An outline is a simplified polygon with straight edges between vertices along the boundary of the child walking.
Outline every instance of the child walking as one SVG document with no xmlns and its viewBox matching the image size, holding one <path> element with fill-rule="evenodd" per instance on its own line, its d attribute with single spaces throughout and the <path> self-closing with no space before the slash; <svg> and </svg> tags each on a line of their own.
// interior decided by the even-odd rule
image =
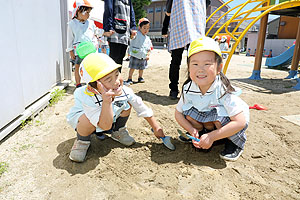
<svg viewBox="0 0 300 200">
<path fill-rule="evenodd" d="M 147 18 L 143 18 L 139 20 L 139 29 L 135 38 L 131 40 L 129 49 L 130 61 L 128 68 L 129 67 L 130 68 L 128 78 L 126 82 L 127 86 L 133 84 L 132 77 L 135 70 L 139 70 L 138 82 L 140 83 L 144 83 L 145 81 L 143 77 L 143 73 L 144 71 L 148 66 L 149 55 L 152 48 L 152 44 L 150 38 L 146 35 L 149 31 L 150 26 L 150 22 Z"/>
<path fill-rule="evenodd" d="M 66 51 L 69 52 L 70 56 L 72 60 L 75 60 L 75 70 L 74 74 L 75 76 L 76 88 L 81 87 L 81 79 L 79 73 L 79 67 L 82 60 L 83 59 L 79 58 L 76 52 L 76 48 L 81 42 L 88 41 L 93 42 L 96 48 L 98 45 L 97 36 L 97 31 L 96 27 L 94 23 L 88 19 L 91 11 L 93 7 L 92 6 L 87 0 L 76 0 L 73 5 L 74 9 L 72 13 L 72 21 L 71 19 L 68 23 L 67 47 Z"/>
<path fill-rule="evenodd" d="M 76 89 L 74 93 L 75 103 L 67 116 L 67 120 L 77 133 L 77 138 L 74 143 L 69 157 L 72 161 L 79 162 L 83 162 L 85 159 L 89 145 L 90 147 L 91 134 L 95 132 L 102 132 L 111 133 L 111 138 L 128 147 L 136 142 L 129 134 L 125 126 L 130 114 L 131 108 L 134 109 L 139 117 L 144 117 L 152 128 L 156 137 L 161 138 L 165 136 L 162 129 L 153 116 L 153 111 L 143 103 L 142 99 L 134 94 L 131 89 L 123 85 L 123 81 L 120 75 L 119 69 L 121 65 L 115 63 L 108 55 L 101 53 L 91 53 L 84 58 L 81 64 L 80 71 L 81 77 L 88 85 Z"/>
<path fill-rule="evenodd" d="M 188 78 L 183 84 L 181 97 L 176 107 L 175 117 L 180 126 L 181 126 L 193 136 L 200 139 L 200 142 L 192 141 L 195 147 L 201 149 L 209 149 L 212 145 L 214 141 L 226 138 L 225 149 L 220 153 L 220 157 L 225 160 L 236 161 L 242 153 L 246 139 L 245 130 L 247 129 L 249 121 L 249 108 L 247 104 L 236 95 L 231 92 L 235 91 L 229 81 L 221 71 L 222 67 L 222 54 L 219 47 L 212 38 L 202 37 L 191 43 L 188 53 Z"/>
</svg>

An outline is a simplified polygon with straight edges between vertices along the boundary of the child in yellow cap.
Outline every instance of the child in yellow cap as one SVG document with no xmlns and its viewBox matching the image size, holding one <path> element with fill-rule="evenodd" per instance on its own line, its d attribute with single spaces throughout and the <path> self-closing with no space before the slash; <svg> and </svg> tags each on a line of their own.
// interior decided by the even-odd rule
<svg viewBox="0 0 300 200">
<path fill-rule="evenodd" d="M 152 128 L 156 137 L 159 138 L 165 137 L 162 129 L 153 117 L 153 111 L 143 103 L 142 99 L 134 94 L 131 88 L 123 86 L 123 82 L 118 69 L 122 66 L 115 63 L 108 55 L 101 53 L 91 53 L 84 58 L 80 66 L 80 75 L 87 85 L 76 89 L 74 93 L 75 104 L 71 109 L 67 116 L 67 120 L 77 133 L 77 137 L 72 148 L 69 158 L 74 161 L 79 162 L 83 162 L 85 159 L 87 151 L 90 145 L 91 134 L 95 132 L 102 132 L 111 133 L 111 138 L 128 147 L 136 142 L 129 134 L 125 126 L 130 114 L 131 108 L 134 109 L 139 117 L 144 117 Z"/>
<path fill-rule="evenodd" d="M 95 25 L 94 22 L 89 20 L 90 13 L 93 8 L 91 4 L 86 0 L 76 0 L 73 5 L 74 9 L 72 13 L 72 21 L 71 19 L 68 23 L 67 47 L 66 51 L 69 52 L 70 56 L 71 59 L 74 60 L 75 66 L 75 71 L 74 73 L 75 77 L 76 87 L 81 87 L 81 79 L 79 73 L 79 67 L 82 60 L 77 54 L 76 49 L 79 44 L 83 42 L 92 42 L 96 46 L 94 47 L 98 46 L 98 30 Z"/>
<path fill-rule="evenodd" d="M 247 129 L 249 121 L 249 108 L 247 104 L 236 95 L 234 94 L 235 90 L 232 86 L 229 81 L 221 71 L 222 67 L 222 55 L 219 47 L 214 40 L 208 37 L 201 37 L 191 43 L 188 52 L 188 78 L 183 84 L 181 97 L 176 107 L 175 116 L 178 123 L 192 136 L 201 140 L 198 142 L 194 140 L 192 142 L 195 147 L 201 149 L 209 149 L 215 141 L 225 138 L 225 149 L 220 153 L 220 157 L 225 160 L 236 161 L 243 152 L 246 139 L 245 130 Z M 189 142 L 189 141 L 180 136 L 179 139 Z"/>
</svg>

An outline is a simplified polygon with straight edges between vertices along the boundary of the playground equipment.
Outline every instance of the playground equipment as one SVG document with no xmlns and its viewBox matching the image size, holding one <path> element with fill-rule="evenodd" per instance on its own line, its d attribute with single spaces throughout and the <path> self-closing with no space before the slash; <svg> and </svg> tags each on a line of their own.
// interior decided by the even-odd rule
<svg viewBox="0 0 300 200">
<path fill-rule="evenodd" d="M 275 57 L 269 58 L 266 59 L 266 61 L 265 65 L 269 67 L 284 66 L 290 65 L 292 60 L 295 47 L 295 45 L 294 45 L 281 54 Z"/>
<path fill-rule="evenodd" d="M 221 53 L 228 53 L 228 57 L 226 61 L 223 69 L 223 73 L 226 74 L 231 58 L 240 42 L 245 35 L 254 24 L 260 19 L 260 28 L 258 40 L 257 45 L 257 50 L 255 56 L 255 62 L 253 71 L 252 75 L 250 79 L 260 80 L 260 73 L 261 65 L 263 54 L 267 23 L 268 19 L 268 14 L 271 12 L 277 14 L 283 15 L 286 13 L 293 12 L 293 16 L 299 16 L 300 14 L 299 10 L 288 10 L 292 8 L 300 7 L 300 0 L 279 0 L 279 4 L 275 4 L 275 0 L 246 0 L 241 4 L 242 0 L 236 0 L 234 1 L 240 3 L 240 4 L 230 9 L 216 20 L 214 23 L 206 33 L 208 35 L 215 25 L 229 13 L 237 9 L 234 15 L 228 20 L 214 33 L 213 38 L 222 35 L 221 30 L 225 30 L 226 34 L 230 36 L 235 42 L 231 49 L 227 51 Z M 294 47 L 295 49 L 291 63 L 293 64 L 291 70 L 296 71 L 298 68 L 300 53 L 300 23 L 299 25 L 296 42 Z M 217 13 L 225 6 L 234 0 L 230 0 L 229 0 L 213 12 L 209 17 L 206 22 L 207 22 Z M 241 32 L 237 32 L 238 28 L 247 20 L 248 24 L 245 29 Z M 236 27 L 230 32 L 229 29 L 231 23 L 238 22 Z M 255 6 L 251 9 L 244 11 L 246 6 L 250 4 Z"/>
</svg>

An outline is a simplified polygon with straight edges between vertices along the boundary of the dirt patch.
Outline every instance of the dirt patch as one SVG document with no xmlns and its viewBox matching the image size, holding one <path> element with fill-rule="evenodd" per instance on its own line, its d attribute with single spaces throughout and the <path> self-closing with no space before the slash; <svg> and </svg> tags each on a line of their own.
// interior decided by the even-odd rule
<svg viewBox="0 0 300 200">
<path fill-rule="evenodd" d="M 208 153 L 199 152 L 190 145 L 180 143 L 177 139 L 177 131 L 179 127 L 174 118 L 174 110 L 177 102 L 168 98 L 168 69 L 170 61 L 170 54 L 165 50 L 154 50 L 150 59 L 150 67 L 145 72 L 145 83 L 131 85 L 132 89 L 143 98 L 147 105 L 152 108 L 157 119 L 164 129 L 166 134 L 172 137 L 177 150 L 171 151 L 163 146 L 161 141 L 154 137 L 149 126 L 143 118 L 138 118 L 135 112 L 132 113 L 128 122 L 128 130 L 138 143 L 131 147 L 127 148 L 110 139 L 101 142 L 94 137 L 85 163 L 80 164 L 72 162 L 67 158 L 75 137 L 75 132 L 67 123 L 65 117 L 73 103 L 73 94 L 74 87 L 69 87 L 63 100 L 54 106 L 47 108 L 36 117 L 31 124 L 15 131 L 0 143 L 0 161 L 8 164 L 7 170 L 0 178 L 0 199 L 173 199 L 300 199 L 300 127 L 280 117 L 299 114 L 300 103 L 299 99 L 300 91 L 294 91 L 291 87 L 297 83 L 290 81 L 281 80 L 287 76 L 287 72 L 267 69 L 262 69 L 261 76 L 265 79 L 258 81 L 246 79 L 251 76 L 254 57 L 234 56 L 231 62 L 227 75 L 235 86 L 240 87 L 244 92 L 240 95 L 249 105 L 260 104 L 268 108 L 268 111 L 251 110 L 250 123 L 247 133 L 248 140 L 243 154 L 237 162 L 226 162 L 219 158 L 218 153 L 222 150 L 223 145 L 216 146 Z M 186 66 L 184 57 L 181 72 L 180 84 L 184 81 L 186 73 Z M 123 67 L 122 76 L 127 80 L 128 68 Z M 129 62 L 124 62 L 126 67 Z M 137 79 L 136 73 L 133 80 Z"/>
</svg>

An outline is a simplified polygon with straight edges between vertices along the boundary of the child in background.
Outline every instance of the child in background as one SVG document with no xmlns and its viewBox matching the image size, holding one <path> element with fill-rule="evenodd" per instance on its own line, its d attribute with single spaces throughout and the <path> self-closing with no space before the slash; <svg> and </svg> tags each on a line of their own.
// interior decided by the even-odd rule
<svg viewBox="0 0 300 200">
<path fill-rule="evenodd" d="M 83 59 L 79 58 L 76 52 L 76 48 L 81 42 L 88 41 L 93 42 L 96 48 L 98 45 L 97 36 L 97 30 L 95 25 L 92 21 L 88 20 L 89 16 L 90 13 L 93 7 L 92 6 L 87 0 L 76 0 L 73 5 L 74 9 L 72 13 L 72 19 L 68 23 L 67 47 L 66 51 L 70 53 L 71 60 L 75 60 L 75 73 L 74 71 L 75 76 L 76 88 L 81 87 L 80 80 L 81 79 L 79 73 L 79 67 L 82 60 Z"/>
<path fill-rule="evenodd" d="M 227 38 L 226 36 L 222 36 L 221 40 L 220 41 L 220 50 L 223 51 L 228 51 L 229 47 L 227 42 Z M 223 59 L 227 59 L 228 55 L 228 53 L 222 53 L 222 57 Z"/>
<path fill-rule="evenodd" d="M 149 31 L 150 26 L 150 22 L 147 18 L 143 18 L 139 20 L 139 29 L 135 38 L 131 40 L 129 49 L 130 61 L 128 68 L 129 67 L 130 68 L 129 72 L 128 79 L 125 83 L 129 85 L 133 84 L 132 77 L 135 70 L 135 69 L 139 70 L 139 74 L 138 81 L 140 83 L 144 83 L 145 81 L 143 77 L 143 72 L 148 66 L 149 55 L 152 48 L 152 44 L 150 38 L 146 35 Z"/>
<path fill-rule="evenodd" d="M 111 133 L 111 138 L 128 147 L 136 142 L 129 134 L 125 126 L 130 114 L 131 108 L 134 109 L 139 117 L 144 117 L 152 128 L 156 137 L 161 138 L 165 136 L 162 129 L 153 116 L 153 111 L 143 103 L 142 99 L 134 94 L 131 89 L 123 85 L 123 81 L 120 75 L 119 69 L 121 65 L 115 63 L 108 55 L 101 53 L 91 53 L 84 58 L 80 67 L 80 75 L 87 85 L 77 89 L 74 91 L 75 104 L 71 109 L 67 116 L 67 120 L 77 133 L 77 138 L 74 143 L 69 157 L 72 161 L 79 162 L 83 162 L 85 159 L 87 151 L 90 145 L 91 135 L 94 131 L 101 132 Z"/>
<path fill-rule="evenodd" d="M 103 29 L 99 29 L 99 33 L 101 33 L 98 35 L 102 35 L 99 38 L 99 54 L 100 52 L 100 51 L 105 54 L 109 55 L 109 46 L 108 42 L 107 37 L 102 34 L 104 34 L 104 30 Z"/>
<path fill-rule="evenodd" d="M 231 85 L 229 81 L 221 71 L 222 67 L 222 55 L 219 47 L 212 38 L 202 37 L 191 43 L 188 53 L 188 78 L 183 84 L 181 97 L 176 107 L 175 117 L 180 126 L 181 126 L 193 136 L 199 138 L 200 142 L 193 141 L 193 145 L 197 148 L 202 149 L 209 149 L 212 145 L 214 141 L 226 138 L 225 149 L 220 153 L 220 157 L 225 160 L 236 161 L 242 153 L 246 139 L 245 130 L 247 129 L 249 121 L 249 106 L 237 96 L 231 93 L 236 90 Z"/>
</svg>

